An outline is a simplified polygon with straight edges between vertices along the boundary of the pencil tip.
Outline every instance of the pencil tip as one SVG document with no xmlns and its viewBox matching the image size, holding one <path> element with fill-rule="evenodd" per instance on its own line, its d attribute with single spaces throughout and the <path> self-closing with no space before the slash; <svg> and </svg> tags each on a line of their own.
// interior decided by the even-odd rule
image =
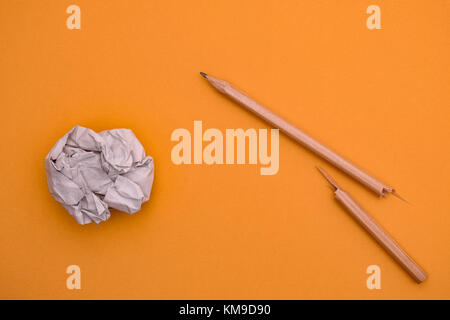
<svg viewBox="0 0 450 320">
<path fill-rule="evenodd" d="M 207 78 L 207 74 L 202 72 L 200 72 L 201 76 L 203 76 L 206 80 Z"/>
</svg>

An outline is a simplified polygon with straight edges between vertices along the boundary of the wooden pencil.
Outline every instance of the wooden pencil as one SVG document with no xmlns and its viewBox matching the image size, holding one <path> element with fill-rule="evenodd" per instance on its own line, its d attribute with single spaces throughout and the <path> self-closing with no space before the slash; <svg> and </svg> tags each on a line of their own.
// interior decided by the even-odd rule
<svg viewBox="0 0 450 320">
<path fill-rule="evenodd" d="M 273 126 L 283 132 L 295 141 L 307 148 L 347 174 L 380 196 L 384 196 L 390 192 L 400 198 L 398 194 L 396 194 L 394 189 L 388 186 L 366 172 L 341 156 L 332 150 L 316 140 L 294 125 L 273 112 L 224 80 L 216 78 L 201 72 L 200 74 L 216 89 L 224 95 L 237 102 L 248 110 L 260 117 Z"/>
<path fill-rule="evenodd" d="M 321 168 L 317 167 L 319 170 L 330 183 L 335 195 L 335 198 L 346 208 L 348 212 L 384 249 L 418 284 L 428 278 L 426 273 L 399 245 L 368 213 L 345 191 Z"/>
</svg>

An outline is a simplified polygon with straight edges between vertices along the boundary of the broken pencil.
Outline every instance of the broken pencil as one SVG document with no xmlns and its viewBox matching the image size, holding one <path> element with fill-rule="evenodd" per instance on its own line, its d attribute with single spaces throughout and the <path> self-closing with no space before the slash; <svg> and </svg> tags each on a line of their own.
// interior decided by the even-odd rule
<svg viewBox="0 0 450 320">
<path fill-rule="evenodd" d="M 385 196 L 388 192 L 400 198 L 398 194 L 396 194 L 394 189 L 388 186 L 369 174 L 313 138 L 295 126 L 248 96 L 225 81 L 211 76 L 201 72 L 200 74 L 216 89 L 223 94 L 242 105 L 247 109 L 263 119 L 273 126 L 279 129 L 291 138 L 327 161 L 353 178 L 380 196 Z"/>
<path fill-rule="evenodd" d="M 324 170 L 317 166 L 318 169 L 329 182 L 337 200 L 345 207 L 348 212 L 384 249 L 417 283 L 423 282 L 427 277 L 426 273 L 398 244 L 368 213 L 357 204 L 355 200 L 336 183 Z"/>
</svg>

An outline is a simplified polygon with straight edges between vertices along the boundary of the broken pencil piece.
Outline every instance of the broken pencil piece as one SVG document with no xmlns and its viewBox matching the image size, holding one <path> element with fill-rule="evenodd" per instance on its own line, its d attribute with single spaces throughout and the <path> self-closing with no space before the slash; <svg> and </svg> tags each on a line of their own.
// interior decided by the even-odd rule
<svg viewBox="0 0 450 320">
<path fill-rule="evenodd" d="M 423 282 L 427 277 L 426 273 L 397 243 L 368 213 L 357 204 L 355 200 L 336 183 L 324 170 L 319 167 L 316 168 L 321 172 L 331 185 L 337 200 L 346 208 L 349 213 L 385 250 L 417 283 Z"/>
<path fill-rule="evenodd" d="M 384 196 L 389 192 L 400 198 L 393 189 L 375 178 L 313 138 L 286 120 L 276 114 L 267 108 L 251 98 L 241 91 L 235 88 L 227 82 L 223 80 L 215 78 L 202 72 L 200 74 L 215 88 L 220 92 L 243 106 L 247 109 L 263 119 L 273 126 L 279 129 L 295 141 L 307 148 L 350 176 L 380 196 Z"/>
</svg>

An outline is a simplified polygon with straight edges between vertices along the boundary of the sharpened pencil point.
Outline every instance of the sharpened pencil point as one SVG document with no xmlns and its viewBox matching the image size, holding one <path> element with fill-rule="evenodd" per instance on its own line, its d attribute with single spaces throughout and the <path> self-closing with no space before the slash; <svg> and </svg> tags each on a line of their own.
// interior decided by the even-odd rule
<svg viewBox="0 0 450 320">
<path fill-rule="evenodd" d="M 202 72 L 200 72 L 201 76 L 203 76 L 206 80 L 207 78 L 207 74 Z"/>
</svg>

